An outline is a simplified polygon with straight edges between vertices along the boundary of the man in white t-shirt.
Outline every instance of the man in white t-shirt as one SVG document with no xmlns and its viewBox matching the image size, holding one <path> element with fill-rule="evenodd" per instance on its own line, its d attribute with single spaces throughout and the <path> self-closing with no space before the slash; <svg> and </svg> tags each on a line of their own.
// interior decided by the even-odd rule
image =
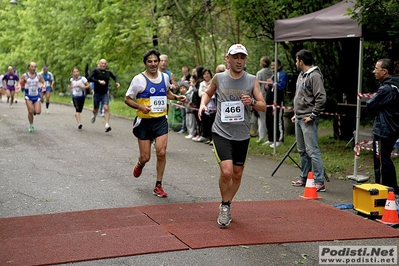
<svg viewBox="0 0 399 266">
<path fill-rule="evenodd" d="M 133 170 L 133 174 L 136 178 L 140 176 L 145 165 L 150 159 L 151 153 L 151 144 L 154 140 L 157 158 L 157 164 L 156 168 L 157 172 L 156 182 L 153 194 L 159 197 L 167 197 L 167 193 L 163 191 L 162 182 L 166 161 L 166 150 L 168 137 L 167 106 L 167 100 L 177 100 L 181 102 L 185 102 L 185 96 L 181 95 L 177 95 L 168 89 L 170 85 L 169 76 L 165 73 L 163 73 L 158 70 L 160 59 L 160 54 L 156 49 L 152 49 L 143 54 L 143 61 L 146 67 L 145 71 L 135 76 L 132 81 L 126 93 L 125 102 L 128 106 L 136 110 L 137 115 L 134 121 L 133 128 L 133 134 L 137 137 L 140 154 L 138 161 Z"/>
</svg>

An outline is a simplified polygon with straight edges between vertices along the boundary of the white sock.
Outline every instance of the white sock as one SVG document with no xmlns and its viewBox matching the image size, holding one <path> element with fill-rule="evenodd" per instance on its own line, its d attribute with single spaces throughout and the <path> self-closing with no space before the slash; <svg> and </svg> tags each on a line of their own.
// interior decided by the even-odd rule
<svg viewBox="0 0 399 266">
<path fill-rule="evenodd" d="M 107 122 L 105 125 L 105 128 L 108 128 L 109 126 L 109 124 Z"/>
</svg>

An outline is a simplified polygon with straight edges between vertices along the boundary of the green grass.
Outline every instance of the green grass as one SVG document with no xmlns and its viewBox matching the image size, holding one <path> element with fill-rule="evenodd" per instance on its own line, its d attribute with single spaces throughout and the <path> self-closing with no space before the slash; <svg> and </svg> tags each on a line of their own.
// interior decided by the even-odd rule
<svg viewBox="0 0 399 266">
<path fill-rule="evenodd" d="M 321 150 L 323 162 L 326 172 L 330 177 L 331 175 L 340 179 L 346 179 L 346 176 L 353 174 L 354 154 L 352 146 L 345 148 L 347 141 L 340 141 L 334 139 L 333 135 L 327 135 L 319 137 L 319 145 Z M 274 150 L 268 146 L 264 146 L 256 142 L 256 138 L 251 139 L 250 148 L 252 154 L 263 156 L 276 161 L 280 161 L 286 154 L 291 146 L 295 141 L 295 136 L 286 136 L 284 145 L 276 149 L 276 154 L 273 154 Z M 358 163 L 359 168 L 365 169 L 360 173 L 358 170 L 358 174 L 370 175 L 371 177 L 373 169 L 372 164 L 367 166 L 372 160 L 372 156 L 370 152 L 366 151 L 362 151 Z M 300 159 L 296 147 L 290 152 L 290 157 L 300 165 Z M 285 162 L 290 164 L 295 165 L 289 158 L 286 158 Z"/>
<path fill-rule="evenodd" d="M 354 175 L 354 159 L 353 142 L 346 147 L 347 141 L 340 140 L 336 140 L 332 134 L 328 135 L 323 135 L 319 137 L 319 144 L 321 151 L 324 166 L 327 174 L 332 177 L 345 180 L 348 175 Z M 276 149 L 276 154 L 273 154 L 273 148 L 256 143 L 257 137 L 251 138 L 249 150 L 249 154 L 262 156 L 276 161 L 276 166 L 282 159 L 295 141 L 295 136 L 289 134 L 285 139 L 284 145 Z M 374 178 L 372 152 L 365 150 L 361 150 L 360 156 L 357 161 L 357 171 L 358 175 L 365 175 L 370 177 L 372 181 Z M 115 99 L 110 101 L 110 110 L 111 114 L 132 118 L 135 118 L 135 111 L 124 103 L 123 100 Z M 71 104 L 71 96 L 65 96 L 61 97 L 53 94 L 51 97 L 51 102 L 57 102 Z M 333 121 L 330 119 L 321 119 L 319 127 L 320 130 L 333 128 Z M 300 164 L 299 155 L 295 147 L 290 154 L 291 158 Z M 85 107 L 89 108 L 93 108 L 92 99 L 88 98 L 85 103 Z M 399 173 L 399 157 L 395 156 L 393 160 L 396 168 Z M 295 165 L 288 157 L 285 162 L 292 165 Z"/>
</svg>

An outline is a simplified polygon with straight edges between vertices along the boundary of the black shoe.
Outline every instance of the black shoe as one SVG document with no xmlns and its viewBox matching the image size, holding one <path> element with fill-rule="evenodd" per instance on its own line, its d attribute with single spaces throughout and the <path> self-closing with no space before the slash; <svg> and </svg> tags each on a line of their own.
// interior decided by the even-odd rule
<svg viewBox="0 0 399 266">
<path fill-rule="evenodd" d="M 110 126 L 106 128 L 105 131 L 106 132 L 110 132 L 111 131 L 111 127 Z"/>
</svg>

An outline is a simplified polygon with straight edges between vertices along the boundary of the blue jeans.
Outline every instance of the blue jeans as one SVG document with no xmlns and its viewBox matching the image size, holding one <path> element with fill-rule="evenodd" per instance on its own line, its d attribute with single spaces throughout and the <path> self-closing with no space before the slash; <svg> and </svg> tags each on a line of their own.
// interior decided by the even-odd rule
<svg viewBox="0 0 399 266">
<path fill-rule="evenodd" d="M 315 184 L 324 184 L 324 169 L 322 161 L 321 153 L 318 144 L 318 132 L 319 118 L 305 124 L 303 119 L 295 118 L 295 131 L 297 143 L 297 149 L 300 155 L 300 157 L 302 172 L 300 176 L 300 179 L 305 182 L 307 178 L 309 172 L 313 170 Z"/>
</svg>

